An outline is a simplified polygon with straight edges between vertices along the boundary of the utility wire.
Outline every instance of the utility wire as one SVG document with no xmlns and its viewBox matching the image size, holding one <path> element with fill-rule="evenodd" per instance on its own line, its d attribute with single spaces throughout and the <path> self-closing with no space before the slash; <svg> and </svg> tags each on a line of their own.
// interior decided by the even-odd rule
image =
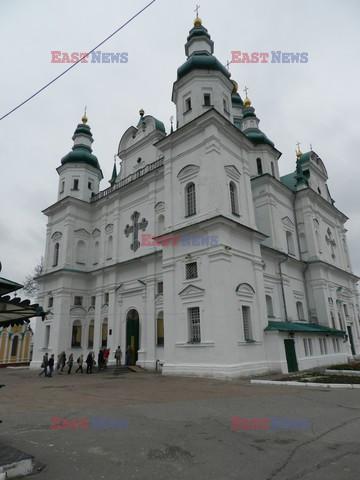
<svg viewBox="0 0 360 480">
<path fill-rule="evenodd" d="M 2 120 L 18 109 L 29 101 L 48 87 L 73 68 L 79 63 L 86 57 L 81 57 L 79 60 L 74 63 L 63 72 L 56 77 L 28 98 L 0 118 L 0 122 Z M 157 0 L 153 0 L 134 15 L 115 31 L 104 40 L 87 53 L 87 57 L 91 53 L 97 49 L 117 33 L 130 23 L 137 17 L 153 4 Z"/>
</svg>

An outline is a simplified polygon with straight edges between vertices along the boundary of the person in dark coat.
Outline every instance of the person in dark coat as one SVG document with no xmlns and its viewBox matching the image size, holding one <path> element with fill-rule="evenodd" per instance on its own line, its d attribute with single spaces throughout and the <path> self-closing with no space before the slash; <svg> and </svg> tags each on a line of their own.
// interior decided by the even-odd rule
<svg viewBox="0 0 360 480">
<path fill-rule="evenodd" d="M 46 354 L 43 357 L 43 362 L 42 360 L 41 368 L 43 369 L 39 374 L 40 377 L 42 374 L 46 374 L 44 375 L 47 376 L 47 369 L 49 361 L 48 357 L 48 353 L 44 353 Z"/>
<path fill-rule="evenodd" d="M 80 370 L 81 373 L 83 373 L 83 355 L 82 353 L 78 359 L 77 358 L 78 367 L 75 373 L 76 373 Z"/>
<path fill-rule="evenodd" d="M 98 366 L 99 372 L 100 372 L 103 366 L 104 361 L 103 352 L 104 351 L 100 350 L 98 356 Z"/>
<path fill-rule="evenodd" d="M 69 375 L 71 373 L 71 371 L 73 364 L 73 354 L 70 354 L 69 358 L 67 363 L 69 367 L 68 372 Z"/>
<path fill-rule="evenodd" d="M 90 373 L 90 374 L 92 373 L 93 361 L 93 352 L 89 352 L 89 353 L 86 359 L 87 368 L 86 372 L 87 374 Z"/>
<path fill-rule="evenodd" d="M 52 377 L 52 375 L 54 367 L 54 354 L 52 354 L 49 360 L 48 365 L 48 372 L 47 376 L 50 377 Z"/>
<path fill-rule="evenodd" d="M 126 355 L 126 364 L 127 366 L 131 364 L 132 347 L 129 344 L 128 346 L 125 353 Z"/>
<path fill-rule="evenodd" d="M 60 371 L 63 372 L 63 370 L 66 364 L 66 355 L 64 350 L 62 353 L 62 366 Z"/>
</svg>

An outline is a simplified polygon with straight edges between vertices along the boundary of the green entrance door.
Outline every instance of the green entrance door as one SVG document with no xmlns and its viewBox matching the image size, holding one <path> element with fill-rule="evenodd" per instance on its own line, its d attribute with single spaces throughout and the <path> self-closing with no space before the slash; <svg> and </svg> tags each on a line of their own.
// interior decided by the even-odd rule
<svg viewBox="0 0 360 480">
<path fill-rule="evenodd" d="M 128 312 L 126 323 L 126 349 L 130 345 L 132 350 L 131 359 L 130 361 L 131 365 L 134 365 L 138 359 L 139 341 L 139 316 L 138 312 L 134 309 L 133 309 Z"/>
<path fill-rule="evenodd" d="M 290 339 L 286 339 L 285 341 L 284 339 L 285 350 L 287 362 L 288 370 L 289 373 L 298 371 L 298 366 L 295 348 L 295 344 L 294 340 Z"/>
<path fill-rule="evenodd" d="M 352 330 L 351 326 L 349 326 L 347 327 L 348 333 L 351 349 L 352 355 L 356 355 L 356 353 L 353 338 Z"/>
</svg>

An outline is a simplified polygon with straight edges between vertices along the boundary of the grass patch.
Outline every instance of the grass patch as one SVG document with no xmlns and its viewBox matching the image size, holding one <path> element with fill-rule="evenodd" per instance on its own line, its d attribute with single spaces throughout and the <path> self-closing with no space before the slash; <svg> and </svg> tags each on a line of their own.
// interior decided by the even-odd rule
<svg viewBox="0 0 360 480">
<path fill-rule="evenodd" d="M 353 362 L 355 363 L 345 364 L 333 365 L 328 367 L 328 369 L 335 370 L 351 370 L 360 371 L 360 362 Z"/>
</svg>

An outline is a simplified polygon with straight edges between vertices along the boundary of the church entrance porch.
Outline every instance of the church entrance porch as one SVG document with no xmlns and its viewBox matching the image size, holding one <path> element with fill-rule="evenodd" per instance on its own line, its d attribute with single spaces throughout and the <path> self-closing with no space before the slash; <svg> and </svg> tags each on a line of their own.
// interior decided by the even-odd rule
<svg viewBox="0 0 360 480">
<path fill-rule="evenodd" d="M 126 320 L 126 349 L 130 344 L 132 351 L 130 362 L 131 365 L 135 365 L 138 359 L 139 341 L 139 315 L 137 310 L 133 309 L 128 312 Z"/>
</svg>

